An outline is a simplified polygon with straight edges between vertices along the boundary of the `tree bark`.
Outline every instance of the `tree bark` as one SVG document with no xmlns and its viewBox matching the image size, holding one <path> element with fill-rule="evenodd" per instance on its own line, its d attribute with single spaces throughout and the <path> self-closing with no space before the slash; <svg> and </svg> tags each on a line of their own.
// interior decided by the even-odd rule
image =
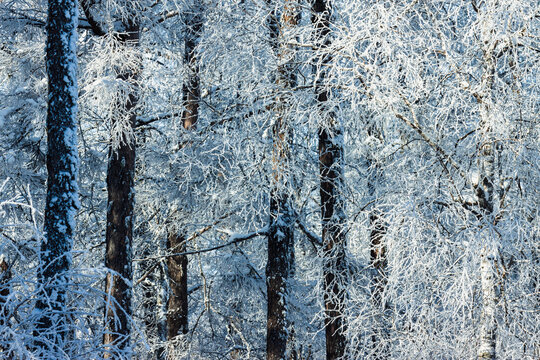
<svg viewBox="0 0 540 360">
<path fill-rule="evenodd" d="M 50 351 L 49 356 L 63 347 L 67 329 L 65 305 L 67 298 L 66 289 L 68 281 L 67 273 L 71 265 L 71 253 L 75 228 L 75 217 L 78 207 L 78 173 L 79 163 L 77 145 L 77 60 L 76 56 L 77 2 L 73 0 L 49 0 L 47 26 L 46 60 L 48 81 L 48 105 L 46 122 L 48 142 L 47 147 L 47 168 L 48 174 L 44 229 L 44 238 L 41 245 L 38 279 L 40 292 L 36 306 L 41 316 L 36 328 L 37 347 L 43 352 Z"/>
<path fill-rule="evenodd" d="M 482 41 L 483 61 L 483 72 L 481 82 L 482 90 L 479 95 L 480 131 L 482 144 L 479 144 L 478 165 L 480 174 L 479 183 L 473 185 L 481 216 L 484 235 L 479 236 L 483 241 L 480 257 L 480 265 L 482 304 L 482 310 L 480 322 L 480 343 L 478 351 L 478 359 L 496 360 L 496 344 L 497 322 L 496 314 L 500 279 L 497 279 L 497 258 L 500 253 L 498 242 L 493 232 L 496 198 L 498 192 L 494 191 L 495 185 L 495 141 L 493 134 L 494 117 L 492 113 L 493 101 L 493 89 L 496 71 L 496 58 L 494 54 L 493 35 L 493 25 L 492 12 L 497 5 L 495 1 L 488 1 L 480 15 L 483 23 L 483 28 L 480 35 Z"/>
<path fill-rule="evenodd" d="M 290 319 L 289 306 L 290 279 L 294 276 L 294 213 L 288 189 L 291 185 L 290 170 L 291 153 L 290 146 L 292 139 L 292 127 L 286 115 L 290 101 L 290 91 L 296 80 L 294 69 L 294 49 L 287 45 L 288 40 L 292 37 L 291 33 L 297 24 L 298 11 L 295 2 L 286 0 L 279 24 L 274 9 L 270 14 L 268 24 L 270 31 L 270 39 L 279 59 L 276 80 L 278 95 L 274 103 L 275 119 L 272 129 L 273 142 L 272 161 L 272 168 L 273 174 L 270 189 L 270 223 L 268 239 L 268 256 L 266 270 L 267 292 L 268 299 L 267 308 L 267 360 L 282 360 L 295 357 L 295 350 L 292 344 L 293 325 Z"/>
<path fill-rule="evenodd" d="M 487 143 L 482 146 L 480 157 L 480 165 L 483 175 L 481 180 L 481 184 L 477 184 L 476 189 L 477 199 L 485 228 L 481 230 L 486 234 L 480 237 L 483 241 L 480 263 L 481 287 L 482 299 L 482 310 L 480 322 L 480 344 L 478 352 L 478 359 L 496 360 L 496 342 L 497 322 L 496 315 L 498 288 L 496 278 L 496 260 L 499 253 L 497 243 L 490 228 L 492 226 L 494 205 L 494 189 L 493 185 L 494 169 L 494 156 L 492 143 Z"/>
<path fill-rule="evenodd" d="M 8 316 L 9 312 L 6 305 L 8 298 L 10 294 L 10 282 L 12 274 L 11 275 L 10 267 L 8 263 L 5 259 L 3 254 L 0 254 L 0 328 L 8 324 L 9 320 Z M 6 350 L 1 344 L 0 346 L 0 353 Z"/>
<path fill-rule="evenodd" d="M 145 325 L 144 329 L 146 338 L 149 343 L 154 342 L 160 344 L 166 340 L 166 336 L 162 325 L 164 321 L 162 315 L 163 311 L 159 297 L 160 297 L 159 291 L 160 285 L 166 288 L 166 285 L 160 281 L 161 264 L 153 264 L 150 262 L 141 262 L 139 272 L 144 278 L 144 280 L 135 282 L 135 286 L 139 283 L 139 292 L 142 293 L 142 302 L 141 307 L 142 317 Z M 160 360 L 165 359 L 165 352 L 163 346 L 156 346 L 149 355 L 151 359 Z M 147 244 L 142 252 L 142 257 L 146 258 L 153 255 L 153 244 Z M 148 227 L 144 226 L 140 226 L 135 236 L 139 233 L 144 236 L 148 231 Z"/>
<path fill-rule="evenodd" d="M 372 299 L 375 310 L 376 321 L 371 340 L 375 353 L 374 358 L 378 360 L 389 359 L 389 351 L 387 341 L 385 335 L 387 331 L 386 318 L 386 311 L 388 306 L 384 298 L 384 291 L 387 279 L 387 263 L 386 246 L 384 242 L 384 236 L 386 233 L 386 225 L 380 214 L 376 209 L 371 211 L 369 219 L 370 223 L 370 259 L 371 265 L 375 271 L 371 286 Z"/>
<path fill-rule="evenodd" d="M 186 130 L 190 130 L 194 128 L 198 120 L 199 109 L 200 91 L 199 69 L 198 62 L 195 52 L 201 35 L 203 10 L 202 5 L 198 2 L 201 0 L 196 0 L 194 5 L 184 16 L 186 28 L 184 36 L 184 55 L 185 77 L 183 87 L 183 95 L 184 109 L 182 115 L 182 119 L 183 125 Z"/>
<path fill-rule="evenodd" d="M 327 50 L 331 42 L 330 33 L 331 4 L 329 0 L 314 0 L 312 6 L 312 13 L 311 20 L 315 28 L 315 43 L 320 52 L 316 57 L 315 71 L 316 75 L 315 91 L 321 118 L 318 131 L 321 211 L 323 250 L 324 292 L 326 345 L 326 358 L 330 360 L 346 358 L 346 332 L 347 328 L 345 310 L 348 281 L 348 272 L 345 253 L 346 247 L 345 225 L 346 227 L 345 204 L 342 194 L 344 185 L 343 170 L 343 134 L 338 120 L 333 112 L 329 103 L 329 91 L 325 85 L 327 78 L 327 68 L 333 58 Z"/>
<path fill-rule="evenodd" d="M 196 56 L 196 48 L 200 38 L 203 21 L 203 8 L 201 3 L 197 0 L 193 6 L 184 15 L 186 30 L 184 36 L 184 63 L 185 69 L 183 89 L 183 101 L 184 109 L 182 113 L 182 123 L 185 130 L 195 130 L 199 115 L 200 87 L 198 60 Z M 179 335 L 188 333 L 188 259 L 186 254 L 167 258 L 167 264 L 169 276 L 169 295 L 167 315 L 167 339 L 172 340 Z M 173 226 L 169 231 L 167 243 L 167 253 L 184 253 L 187 249 L 185 236 L 178 233 Z"/>
<path fill-rule="evenodd" d="M 188 333 L 188 290 L 187 275 L 188 259 L 186 255 L 181 255 L 167 258 L 167 266 L 169 274 L 169 293 L 167 317 L 167 339 L 172 340 L 179 335 Z M 173 231 L 170 231 L 167 242 L 167 249 L 172 253 L 180 253 L 186 251 L 186 245 L 185 238 Z"/>
<path fill-rule="evenodd" d="M 388 303 L 384 298 L 384 293 L 387 282 L 387 248 L 384 237 L 387 231 L 388 224 L 385 221 L 384 216 L 381 210 L 377 208 L 377 188 L 380 182 L 379 177 L 383 175 L 381 167 L 375 160 L 372 155 L 368 155 L 367 167 L 368 171 L 367 185 L 368 189 L 369 199 L 373 204 L 369 217 L 370 233 L 369 237 L 370 245 L 370 264 L 373 271 L 370 287 L 374 311 L 373 316 L 371 341 L 374 353 L 375 360 L 382 360 L 390 358 L 389 347 L 389 332 L 390 326 L 387 313 L 389 309 Z M 368 124 L 367 132 L 369 136 L 377 137 L 382 141 L 383 139 L 382 135 L 376 127 L 376 123 Z"/>
<path fill-rule="evenodd" d="M 106 300 L 105 325 L 107 330 L 103 340 L 108 350 L 104 357 L 116 357 L 120 355 L 112 353 L 115 349 L 121 352 L 126 351 L 122 356 L 128 356 L 130 344 L 132 305 L 132 253 L 134 194 L 135 157 L 136 151 L 135 139 L 124 131 L 121 142 L 117 145 L 110 143 L 107 176 L 108 203 L 107 214 L 106 241 L 106 254 L 105 265 L 109 270 L 106 279 Z M 118 122 L 128 120 L 128 126 L 134 127 L 136 120 L 135 108 L 138 101 L 136 91 L 130 91 L 124 102 L 117 104 L 120 110 L 112 120 L 112 129 L 118 126 Z M 139 46 L 139 27 L 138 20 L 129 19 L 125 20 L 123 32 L 116 34 L 121 45 L 135 47 Z M 129 70 L 124 70 L 116 76 L 121 80 L 135 87 L 139 71 Z"/>
</svg>

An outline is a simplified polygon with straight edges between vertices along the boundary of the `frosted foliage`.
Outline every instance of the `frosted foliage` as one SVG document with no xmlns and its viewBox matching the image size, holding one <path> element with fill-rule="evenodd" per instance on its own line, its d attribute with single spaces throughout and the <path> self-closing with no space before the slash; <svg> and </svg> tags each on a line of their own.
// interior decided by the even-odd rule
<svg viewBox="0 0 540 360">
<path fill-rule="evenodd" d="M 328 143 L 343 146 L 343 187 L 337 195 L 344 203 L 331 220 L 345 220 L 347 275 L 345 321 L 348 359 L 472 359 L 495 350 L 497 359 L 537 359 L 540 355 L 540 201 L 539 132 L 540 94 L 540 8 L 537 0 L 417 1 L 332 0 L 328 47 L 315 40 L 310 2 L 299 2 L 298 24 L 289 30 L 282 57 L 270 35 L 269 16 L 281 19 L 284 1 L 241 0 L 118 1 L 90 0 L 90 13 L 105 35 L 94 33 L 81 5 L 77 47 L 78 59 L 79 108 L 80 198 L 67 294 L 70 323 L 65 349 L 68 358 L 103 358 L 104 264 L 107 203 L 106 175 L 109 144 L 136 143 L 133 232 L 133 290 L 132 347 L 124 351 L 125 358 L 265 359 L 267 300 L 265 272 L 271 184 L 276 180 L 274 128 L 280 113 L 294 131 L 283 135 L 291 156 L 283 161 L 280 191 L 289 197 L 295 228 L 295 270 L 289 281 L 290 347 L 303 360 L 325 359 L 325 307 L 323 269 L 333 259 L 322 248 L 320 176 L 318 139 L 320 129 L 339 129 Z M 46 116 L 47 92 L 44 57 L 46 3 L 39 1 L 0 1 L 0 255 L 0 339 L 0 357 L 31 358 L 36 320 L 37 269 L 46 190 Z M 169 290 L 167 259 L 178 249 L 165 248 L 170 231 L 185 236 L 188 262 L 188 333 L 168 341 L 166 323 Z M 197 123 L 188 129 L 183 121 L 187 83 L 195 75 L 199 83 Z M 140 21 L 140 46 L 120 45 L 121 23 L 130 19 Z M 190 66 L 185 62 L 185 40 L 194 33 L 187 26 L 194 17 L 201 23 Z M 296 80 L 288 88 L 279 83 L 279 71 L 289 59 Z M 327 91 L 327 102 L 319 107 L 314 84 Z M 124 104 L 130 93 L 138 98 L 137 106 L 127 114 Z M 137 80 L 121 80 L 118 74 L 135 74 Z M 2 260 L 10 269 L 2 272 Z"/>
<path fill-rule="evenodd" d="M 93 109 L 97 109 L 101 112 L 97 115 L 104 119 L 115 119 L 116 121 L 112 123 L 105 121 L 110 129 L 110 141 L 115 148 L 124 143 L 134 143 L 135 135 L 130 121 L 133 109 L 126 111 L 125 107 L 121 105 L 129 95 L 134 93 L 139 86 L 136 80 L 125 80 L 117 76 L 123 74 L 138 73 L 141 63 L 139 49 L 119 41 L 118 34 L 113 32 L 100 40 L 101 46 L 96 49 L 91 61 L 85 66 L 84 79 L 89 79 L 83 86 L 83 95 L 80 100 L 84 106 Z"/>
</svg>

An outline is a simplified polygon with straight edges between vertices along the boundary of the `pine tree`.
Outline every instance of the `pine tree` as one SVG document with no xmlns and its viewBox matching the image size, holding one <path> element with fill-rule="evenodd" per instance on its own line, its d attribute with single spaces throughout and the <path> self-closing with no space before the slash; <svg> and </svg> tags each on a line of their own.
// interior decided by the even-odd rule
<svg viewBox="0 0 540 360">
<path fill-rule="evenodd" d="M 107 210 L 106 245 L 105 266 L 110 270 L 107 275 L 105 288 L 106 298 L 105 324 L 107 328 L 103 341 L 105 345 L 112 345 L 120 351 L 125 350 L 129 351 L 131 332 L 132 300 L 132 265 L 134 201 L 134 186 L 136 143 L 132 133 L 136 119 L 135 109 L 138 101 L 137 88 L 138 69 L 136 64 L 132 67 L 122 67 L 116 78 L 130 89 L 119 99 L 118 110 L 111 119 L 111 132 L 120 131 L 120 139 L 116 142 L 112 140 L 116 134 L 111 134 L 111 142 L 109 149 L 107 176 L 108 203 Z M 139 45 L 139 21 L 133 13 L 132 16 L 123 19 L 122 28 L 115 34 L 120 46 L 136 49 Z M 106 356 L 117 356 L 107 352 Z"/>
<path fill-rule="evenodd" d="M 315 42 L 319 50 L 315 66 L 316 78 L 315 89 L 320 116 L 318 129 L 321 209 L 323 252 L 324 300 L 325 306 L 326 358 L 330 360 L 341 358 L 346 355 L 346 329 L 345 302 L 347 294 L 348 272 L 345 253 L 346 247 L 345 227 L 346 219 L 343 193 L 344 181 L 344 163 L 343 135 L 339 120 L 333 112 L 329 103 L 330 91 L 326 88 L 324 83 L 327 79 L 328 68 L 332 59 L 331 54 L 325 51 L 330 44 L 330 27 L 331 5 L 328 0 L 314 0 L 312 7 L 312 22 L 315 28 Z"/>
<path fill-rule="evenodd" d="M 291 336 L 293 332 L 288 306 L 289 302 L 290 282 L 294 274 L 294 210 L 288 189 L 291 185 L 292 178 L 290 173 L 292 130 L 289 107 L 290 103 L 290 92 L 296 81 L 294 66 L 295 52 L 286 42 L 291 39 L 293 31 L 297 24 L 298 10 L 294 1 L 285 1 L 280 21 L 278 22 L 276 12 L 272 11 L 269 18 L 270 37 L 279 62 L 276 77 L 278 95 L 275 100 L 274 105 L 275 119 L 273 123 L 272 134 L 273 145 L 272 154 L 272 180 L 270 190 L 270 222 L 268 240 L 268 255 L 266 273 L 268 303 L 267 312 L 267 360 L 281 360 L 286 358 L 287 351 L 292 351 Z"/>
<path fill-rule="evenodd" d="M 40 291 L 36 307 L 42 313 L 35 332 L 37 338 L 37 347 L 44 352 L 50 351 L 49 355 L 63 348 L 68 326 L 65 308 L 67 299 L 66 286 L 69 281 L 68 274 L 72 259 L 71 253 L 75 228 L 75 218 L 79 204 L 78 195 L 78 174 L 79 162 L 77 146 L 77 59 L 76 55 L 77 23 L 77 2 L 73 0 L 50 0 L 48 9 L 46 59 L 48 82 L 47 135 L 48 140 L 47 151 L 47 167 L 48 175 L 44 230 L 44 235 L 41 246 L 38 276 Z"/>
<path fill-rule="evenodd" d="M 199 115 L 199 106 L 200 90 L 198 60 L 195 53 L 202 29 L 202 19 L 203 7 L 197 0 L 195 4 L 185 12 L 184 17 L 186 29 L 184 35 L 184 57 L 185 77 L 183 87 L 183 99 L 184 109 L 182 113 L 182 123 L 185 130 L 195 130 Z M 172 340 L 179 334 L 188 334 L 188 257 L 184 255 L 167 257 L 167 264 L 169 279 L 169 295 L 167 315 L 167 339 Z M 186 251 L 186 238 L 173 227 L 169 231 L 167 242 L 167 252 L 172 253 L 181 253 Z"/>
</svg>

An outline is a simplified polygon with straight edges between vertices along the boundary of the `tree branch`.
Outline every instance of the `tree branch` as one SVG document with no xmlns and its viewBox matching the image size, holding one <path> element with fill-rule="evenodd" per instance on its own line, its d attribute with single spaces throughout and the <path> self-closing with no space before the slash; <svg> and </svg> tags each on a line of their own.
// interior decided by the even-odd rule
<svg viewBox="0 0 540 360">
<path fill-rule="evenodd" d="M 229 237 L 229 241 L 224 244 L 200 250 L 187 251 L 185 252 L 169 254 L 158 256 L 143 258 L 139 259 L 135 259 L 132 261 L 144 261 L 161 259 L 178 256 L 191 255 L 199 254 L 213 251 L 221 249 L 253 238 L 259 236 L 264 236 L 268 235 L 268 228 L 266 227 L 262 229 L 251 233 L 240 235 L 234 234 Z"/>
<path fill-rule="evenodd" d="M 102 26 L 99 22 L 92 14 L 90 10 L 90 9 L 94 4 L 94 0 L 81 0 L 81 6 L 86 17 L 86 20 L 90 26 L 91 31 L 97 36 L 104 36 L 108 33 L 102 28 Z"/>
</svg>

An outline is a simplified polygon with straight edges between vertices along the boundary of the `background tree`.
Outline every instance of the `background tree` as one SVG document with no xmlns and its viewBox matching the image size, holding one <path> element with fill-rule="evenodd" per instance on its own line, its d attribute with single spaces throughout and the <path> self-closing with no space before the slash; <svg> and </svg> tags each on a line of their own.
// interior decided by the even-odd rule
<svg viewBox="0 0 540 360">
<path fill-rule="evenodd" d="M 319 153 L 321 210 L 324 272 L 324 281 L 326 348 L 326 359 L 333 359 L 343 358 L 347 352 L 345 303 L 348 283 L 348 272 L 345 253 L 346 249 L 346 229 L 344 189 L 343 148 L 343 136 L 340 121 L 336 117 L 328 101 L 331 93 L 325 85 L 329 66 L 331 66 L 331 54 L 323 51 L 329 46 L 331 33 L 330 27 L 331 5 L 329 1 L 319 0 L 312 3 L 312 22 L 315 27 L 315 43 L 318 47 L 320 56 L 316 61 L 316 82 L 315 89 L 321 117 L 318 133 L 319 139 Z"/>
<path fill-rule="evenodd" d="M 285 1 L 280 15 L 274 10 L 270 13 L 268 23 L 271 41 L 278 58 L 278 66 L 276 76 L 276 88 L 277 94 L 273 108 L 275 119 L 272 126 L 272 139 L 273 143 L 272 158 L 272 178 L 270 188 L 270 219 L 268 239 L 268 261 L 266 269 L 267 294 L 268 298 L 267 309 L 267 360 L 280 360 L 288 358 L 294 350 L 291 345 L 291 334 L 294 330 L 288 313 L 290 286 L 290 281 L 294 274 L 294 210 L 292 201 L 289 194 L 289 189 L 293 187 L 290 167 L 292 154 L 291 150 L 292 134 L 290 103 L 290 89 L 295 86 L 296 75 L 294 65 L 295 55 L 294 50 L 288 43 L 294 40 L 294 29 L 298 22 L 298 12 L 296 3 L 292 1 Z"/>
<path fill-rule="evenodd" d="M 200 87 L 199 70 L 196 52 L 203 25 L 203 10 L 202 5 L 198 0 L 193 5 L 184 11 L 185 32 L 184 37 L 184 62 L 186 70 L 184 74 L 183 96 L 184 108 L 182 115 L 182 122 L 185 130 L 194 130 L 199 116 Z M 180 255 L 167 257 L 167 265 L 169 277 L 169 294 L 167 317 L 167 337 L 170 342 L 178 335 L 188 333 L 188 255 Z M 187 250 L 186 241 L 186 236 L 179 234 L 182 230 L 176 230 L 174 225 L 169 232 L 167 244 L 167 252 L 171 254 L 176 253 L 182 253 Z"/>
</svg>

